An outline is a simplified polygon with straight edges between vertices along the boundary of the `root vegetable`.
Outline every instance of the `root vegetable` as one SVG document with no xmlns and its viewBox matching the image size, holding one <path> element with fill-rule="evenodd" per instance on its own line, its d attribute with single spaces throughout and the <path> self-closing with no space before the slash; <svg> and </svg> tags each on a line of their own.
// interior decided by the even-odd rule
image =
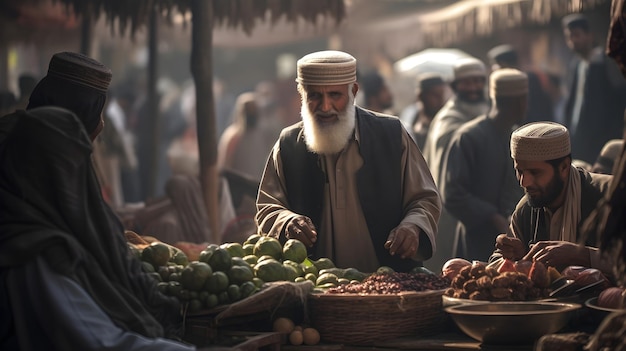
<svg viewBox="0 0 626 351">
<path fill-rule="evenodd" d="M 532 261 L 528 260 L 520 260 L 515 262 L 515 267 L 517 271 L 523 273 L 527 275 L 529 275 L 530 269 L 532 265 Z"/>
<path fill-rule="evenodd" d="M 454 258 L 445 262 L 442 268 L 442 276 L 446 277 L 451 280 L 459 274 L 462 268 L 467 266 L 471 266 L 471 262 L 467 260 L 460 258 Z"/>
<path fill-rule="evenodd" d="M 293 345 L 301 345 L 303 342 L 303 332 L 297 330 L 293 330 L 289 335 L 289 342 Z"/>
<path fill-rule="evenodd" d="M 623 299 L 626 293 L 625 289 L 618 287 L 611 287 L 604 290 L 599 294 L 597 302 L 598 306 L 600 307 L 616 309 L 621 309 L 625 307 Z"/>
<path fill-rule="evenodd" d="M 282 317 L 276 319 L 273 324 L 273 330 L 276 332 L 287 334 L 291 333 L 294 329 L 295 326 L 293 321 L 288 318 Z"/>
<path fill-rule="evenodd" d="M 586 267 L 582 266 L 567 266 L 561 273 L 561 275 L 569 279 L 576 279 L 580 273 L 586 269 L 588 269 Z"/>
<path fill-rule="evenodd" d="M 538 261 L 534 261 L 531 267 L 529 274 L 530 279 L 537 287 L 542 288 L 547 288 L 550 284 L 550 278 L 548 274 L 546 266 L 542 263 Z"/>
<path fill-rule="evenodd" d="M 504 259 L 502 263 L 498 269 L 498 273 L 511 272 L 515 272 L 517 271 L 514 264 L 511 260 L 507 259 Z"/>
<path fill-rule="evenodd" d="M 319 343 L 320 339 L 320 335 L 318 331 L 316 329 L 312 328 L 306 328 L 302 331 L 303 335 L 303 340 L 304 344 L 309 345 L 316 345 Z"/>
</svg>

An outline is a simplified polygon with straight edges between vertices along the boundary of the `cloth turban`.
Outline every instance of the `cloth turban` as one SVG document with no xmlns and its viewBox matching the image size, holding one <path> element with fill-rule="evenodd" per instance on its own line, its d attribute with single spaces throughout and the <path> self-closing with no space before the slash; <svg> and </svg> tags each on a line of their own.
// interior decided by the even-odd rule
<svg viewBox="0 0 626 351">
<path fill-rule="evenodd" d="M 547 161 L 556 159 L 570 155 L 571 151 L 569 133 L 566 127 L 560 124 L 552 122 L 533 122 L 525 125 L 512 132 L 510 144 L 511 154 L 512 159 L 528 161 Z"/>
<path fill-rule="evenodd" d="M 475 58 L 463 58 L 458 61 L 453 68 L 454 72 L 454 79 L 456 80 L 464 78 L 473 77 L 486 77 L 487 72 L 485 66 L 483 62 Z"/>
<path fill-rule="evenodd" d="M 337 85 L 348 84 L 356 82 L 356 59 L 348 53 L 337 51 L 330 50 L 316 52 L 306 55 L 297 61 L 297 76 L 296 81 L 303 85 Z"/>
<path fill-rule="evenodd" d="M 505 68 L 496 70 L 490 75 L 490 98 L 501 97 L 509 97 L 520 96 L 528 94 L 528 79 L 527 74 L 516 69 Z"/>
</svg>

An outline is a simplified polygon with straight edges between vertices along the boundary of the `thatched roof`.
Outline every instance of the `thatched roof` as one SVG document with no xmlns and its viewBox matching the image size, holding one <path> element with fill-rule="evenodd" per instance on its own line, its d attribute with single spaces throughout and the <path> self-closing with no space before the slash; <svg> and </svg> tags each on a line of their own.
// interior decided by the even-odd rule
<svg viewBox="0 0 626 351">
<path fill-rule="evenodd" d="M 171 20 L 176 14 L 183 18 L 191 18 L 191 8 L 192 0 L 1 0 L 0 5 L 0 40 L 7 42 L 31 41 L 49 33 L 67 33 L 56 36 L 62 37 L 80 26 L 79 18 L 86 14 L 96 19 L 104 16 L 107 24 L 114 33 L 133 35 L 147 23 L 150 10 L 153 6 L 167 19 Z M 302 22 L 317 24 L 321 19 L 334 21 L 338 24 L 346 17 L 346 8 L 343 0 L 211 0 L 213 13 L 213 26 L 240 30 L 250 35 L 257 24 L 268 21 L 272 24 L 279 22 L 295 23 Z"/>
<path fill-rule="evenodd" d="M 461 0 L 454 4 L 429 13 L 421 15 L 419 20 L 426 45 L 435 44 L 442 46 L 463 41 L 474 37 L 487 36 L 502 30 L 532 24 L 545 24 L 554 19 L 559 18 L 569 13 L 586 11 L 602 4 L 609 3 L 611 0 Z"/>
<path fill-rule="evenodd" d="M 273 24 L 284 16 L 289 22 L 293 22 L 300 18 L 315 24 L 319 15 L 334 18 L 338 23 L 345 17 L 345 9 L 343 0 L 212 0 L 214 25 L 235 28 L 239 27 L 249 35 L 253 29 L 257 20 L 264 20 L 268 14 Z M 124 31 L 129 27 L 132 33 L 145 22 L 150 9 L 154 6 L 169 19 L 175 13 L 185 14 L 190 12 L 192 0 L 73 0 L 52 0 L 65 4 L 77 14 L 91 13 L 96 17 L 103 13 L 110 23 L 118 22 L 120 31 Z"/>
</svg>

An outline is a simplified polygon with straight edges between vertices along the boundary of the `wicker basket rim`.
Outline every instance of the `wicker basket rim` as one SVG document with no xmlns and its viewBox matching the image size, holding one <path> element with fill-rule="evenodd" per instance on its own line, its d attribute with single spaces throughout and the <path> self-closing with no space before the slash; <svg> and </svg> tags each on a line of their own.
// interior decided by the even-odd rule
<svg viewBox="0 0 626 351">
<path fill-rule="evenodd" d="M 418 291 L 407 291 L 394 294 L 376 294 L 354 293 L 327 294 L 325 293 L 310 293 L 309 296 L 310 298 L 321 299 L 333 299 L 335 300 L 348 299 L 352 300 L 356 298 L 378 299 L 383 300 L 395 300 L 400 297 L 401 298 L 423 297 L 427 296 L 436 295 L 443 295 L 446 289 L 442 289 L 440 290 L 429 290 L 417 292 Z"/>
</svg>

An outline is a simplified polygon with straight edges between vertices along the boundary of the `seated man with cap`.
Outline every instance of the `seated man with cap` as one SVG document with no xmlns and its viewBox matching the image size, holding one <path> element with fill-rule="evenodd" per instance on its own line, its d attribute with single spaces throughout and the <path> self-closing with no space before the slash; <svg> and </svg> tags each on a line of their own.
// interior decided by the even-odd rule
<svg viewBox="0 0 626 351">
<path fill-rule="evenodd" d="M 0 202 L 0 350 L 195 350 L 193 346 L 167 339 L 176 339 L 181 326 L 180 305 L 177 300 L 159 293 L 155 279 L 143 272 L 141 263 L 129 249 L 121 222 L 105 202 L 92 163 L 93 141 L 102 128 L 101 115 L 112 74 L 108 68 L 95 60 L 77 53 L 61 53 L 53 55 L 46 78 L 41 80 L 31 95 L 29 108 L 0 118 Z"/>
<path fill-rule="evenodd" d="M 359 86 L 356 80 L 356 59 L 347 53 L 338 51 L 321 51 L 306 55 L 297 62 L 297 82 L 302 101 L 301 115 L 302 121 L 284 129 L 269 156 L 258 194 L 256 219 L 259 233 L 277 238 L 282 241 L 291 238 L 298 239 L 308 246 L 311 258 L 328 257 L 339 267 L 353 267 L 364 272 L 375 272 L 379 266 L 388 266 L 397 271 L 410 271 L 432 256 L 441 206 L 439 194 L 426 164 L 418 148 L 397 117 L 376 114 L 356 106 L 354 102 Z"/>
<path fill-rule="evenodd" d="M 490 261 L 502 257 L 515 260 L 537 260 L 549 266 L 553 266 L 560 270 L 571 265 L 577 265 L 596 268 L 610 274 L 612 265 L 604 260 L 595 244 L 594 237 L 586 238 L 585 246 L 579 244 L 583 238 L 579 227 L 595 208 L 598 202 L 609 188 L 613 176 L 586 172 L 588 171 L 572 166 L 570 140 L 567 128 L 555 122 L 534 122 L 518 128 L 511 136 L 510 150 L 519 183 L 525 190 L 525 195 L 518 204 L 512 216 L 510 228 L 512 236 L 501 234 L 496 239 L 496 251 Z"/>
</svg>

